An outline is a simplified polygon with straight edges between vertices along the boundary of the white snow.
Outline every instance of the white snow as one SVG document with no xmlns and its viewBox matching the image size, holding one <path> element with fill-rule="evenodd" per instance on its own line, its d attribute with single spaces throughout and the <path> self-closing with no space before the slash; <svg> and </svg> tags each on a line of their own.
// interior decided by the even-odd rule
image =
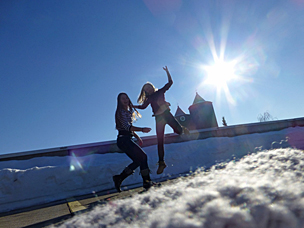
<svg viewBox="0 0 304 228">
<path fill-rule="evenodd" d="M 296 127 L 273 132 L 245 135 L 234 137 L 221 137 L 170 144 L 165 145 L 165 160 L 169 164 L 161 178 L 177 176 L 181 173 L 196 173 L 192 176 L 181 177 L 171 185 L 151 190 L 144 194 L 137 195 L 131 198 L 111 202 L 98 206 L 91 211 L 74 217 L 63 224 L 62 227 L 208 227 L 213 228 L 236 227 L 289 227 L 303 227 L 304 221 L 304 179 L 303 175 L 304 163 L 304 153 L 299 149 L 304 149 L 304 127 Z M 83 157 L 46 157 L 20 161 L 12 161 L 0 162 L 0 196 L 1 212 L 69 197 L 113 188 L 112 175 L 119 174 L 125 166 L 129 164 L 130 160 L 125 154 L 114 153 L 101 155 L 91 155 Z M 152 179 L 159 178 L 156 174 L 157 151 L 156 146 L 151 146 L 144 149 L 148 156 L 148 160 L 152 173 Z M 122 185 L 140 184 L 142 180 L 137 170 L 135 174 L 124 181 Z"/>
</svg>

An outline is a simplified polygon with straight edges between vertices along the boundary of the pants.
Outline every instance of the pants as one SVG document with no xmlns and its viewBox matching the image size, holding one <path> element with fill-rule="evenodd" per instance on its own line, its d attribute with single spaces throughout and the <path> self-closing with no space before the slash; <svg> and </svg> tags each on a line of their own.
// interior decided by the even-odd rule
<svg viewBox="0 0 304 228">
<path fill-rule="evenodd" d="M 156 124 L 156 131 L 158 143 L 158 151 L 159 161 L 163 161 L 164 159 L 164 137 L 165 125 L 167 124 L 173 129 L 175 133 L 180 134 L 182 134 L 183 130 L 182 126 L 179 123 L 171 113 L 170 110 L 168 110 L 163 113 L 155 116 Z"/>
<path fill-rule="evenodd" d="M 138 144 L 136 144 L 130 136 L 126 136 L 122 135 L 124 136 L 118 136 L 117 141 L 117 146 L 124 152 L 125 152 L 128 157 L 132 159 L 133 162 L 127 166 L 132 170 L 134 170 L 138 167 L 140 167 L 140 170 L 143 170 L 148 169 L 147 155 L 146 154 Z"/>
</svg>

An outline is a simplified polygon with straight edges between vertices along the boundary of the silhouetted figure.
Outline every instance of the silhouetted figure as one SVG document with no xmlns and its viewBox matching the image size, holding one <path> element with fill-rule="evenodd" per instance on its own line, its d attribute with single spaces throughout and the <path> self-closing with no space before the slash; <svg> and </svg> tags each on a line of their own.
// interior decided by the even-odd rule
<svg viewBox="0 0 304 228">
<path fill-rule="evenodd" d="M 153 111 L 153 116 L 155 116 L 156 126 L 156 131 L 158 143 L 158 155 L 159 157 L 157 174 L 161 174 L 166 167 L 167 166 L 164 160 L 164 139 L 165 125 L 167 124 L 173 129 L 175 133 L 180 134 L 185 133 L 189 133 L 188 129 L 181 126 L 179 123 L 171 113 L 169 107 L 170 103 L 166 102 L 165 97 L 165 92 L 170 88 L 173 83 L 173 81 L 168 69 L 166 65 L 163 69 L 166 71 L 168 79 L 168 83 L 164 85 L 161 89 L 156 89 L 152 83 L 148 82 L 144 84 L 141 91 L 137 101 L 142 105 L 134 106 L 139 109 L 145 109 L 150 103 Z"/>
<path fill-rule="evenodd" d="M 118 130 L 117 142 L 117 146 L 131 158 L 133 162 L 124 169 L 120 175 L 113 176 L 113 180 L 116 188 L 118 192 L 121 192 L 121 182 L 129 176 L 134 173 L 134 170 L 138 167 L 140 167 L 140 172 L 143 179 L 143 187 L 148 190 L 153 184 L 150 178 L 150 171 L 148 166 L 147 157 L 146 153 L 141 149 L 142 143 L 142 139 L 134 131 L 140 131 L 146 133 L 150 132 L 151 128 L 146 127 L 142 128 L 133 126 L 132 124 L 135 119 L 142 117 L 133 106 L 131 101 L 126 93 L 120 93 L 117 98 L 117 108 L 115 114 L 116 129 Z M 132 140 L 133 136 L 138 140 L 138 144 Z"/>
</svg>

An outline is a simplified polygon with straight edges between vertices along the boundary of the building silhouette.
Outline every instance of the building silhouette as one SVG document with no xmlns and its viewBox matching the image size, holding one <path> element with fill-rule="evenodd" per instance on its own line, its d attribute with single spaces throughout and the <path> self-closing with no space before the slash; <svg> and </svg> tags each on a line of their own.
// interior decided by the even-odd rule
<svg viewBox="0 0 304 228">
<path fill-rule="evenodd" d="M 205 101 L 196 91 L 196 95 L 193 104 L 188 108 L 190 114 L 186 114 L 178 105 L 175 115 L 175 117 L 181 125 L 186 127 L 190 130 L 196 130 L 210 128 L 218 127 L 217 121 L 213 107 L 212 102 L 208 101 Z"/>
</svg>

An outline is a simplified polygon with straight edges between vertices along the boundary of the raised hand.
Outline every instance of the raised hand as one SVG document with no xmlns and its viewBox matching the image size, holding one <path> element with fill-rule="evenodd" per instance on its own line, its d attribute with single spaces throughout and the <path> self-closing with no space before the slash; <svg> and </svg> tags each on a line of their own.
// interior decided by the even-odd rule
<svg viewBox="0 0 304 228">
<path fill-rule="evenodd" d="M 166 71 L 168 78 L 168 82 L 169 82 L 173 83 L 172 78 L 166 65 L 165 67 L 162 68 Z"/>
<path fill-rule="evenodd" d="M 163 67 L 163 69 L 167 72 L 169 72 L 167 66 Z"/>
</svg>

